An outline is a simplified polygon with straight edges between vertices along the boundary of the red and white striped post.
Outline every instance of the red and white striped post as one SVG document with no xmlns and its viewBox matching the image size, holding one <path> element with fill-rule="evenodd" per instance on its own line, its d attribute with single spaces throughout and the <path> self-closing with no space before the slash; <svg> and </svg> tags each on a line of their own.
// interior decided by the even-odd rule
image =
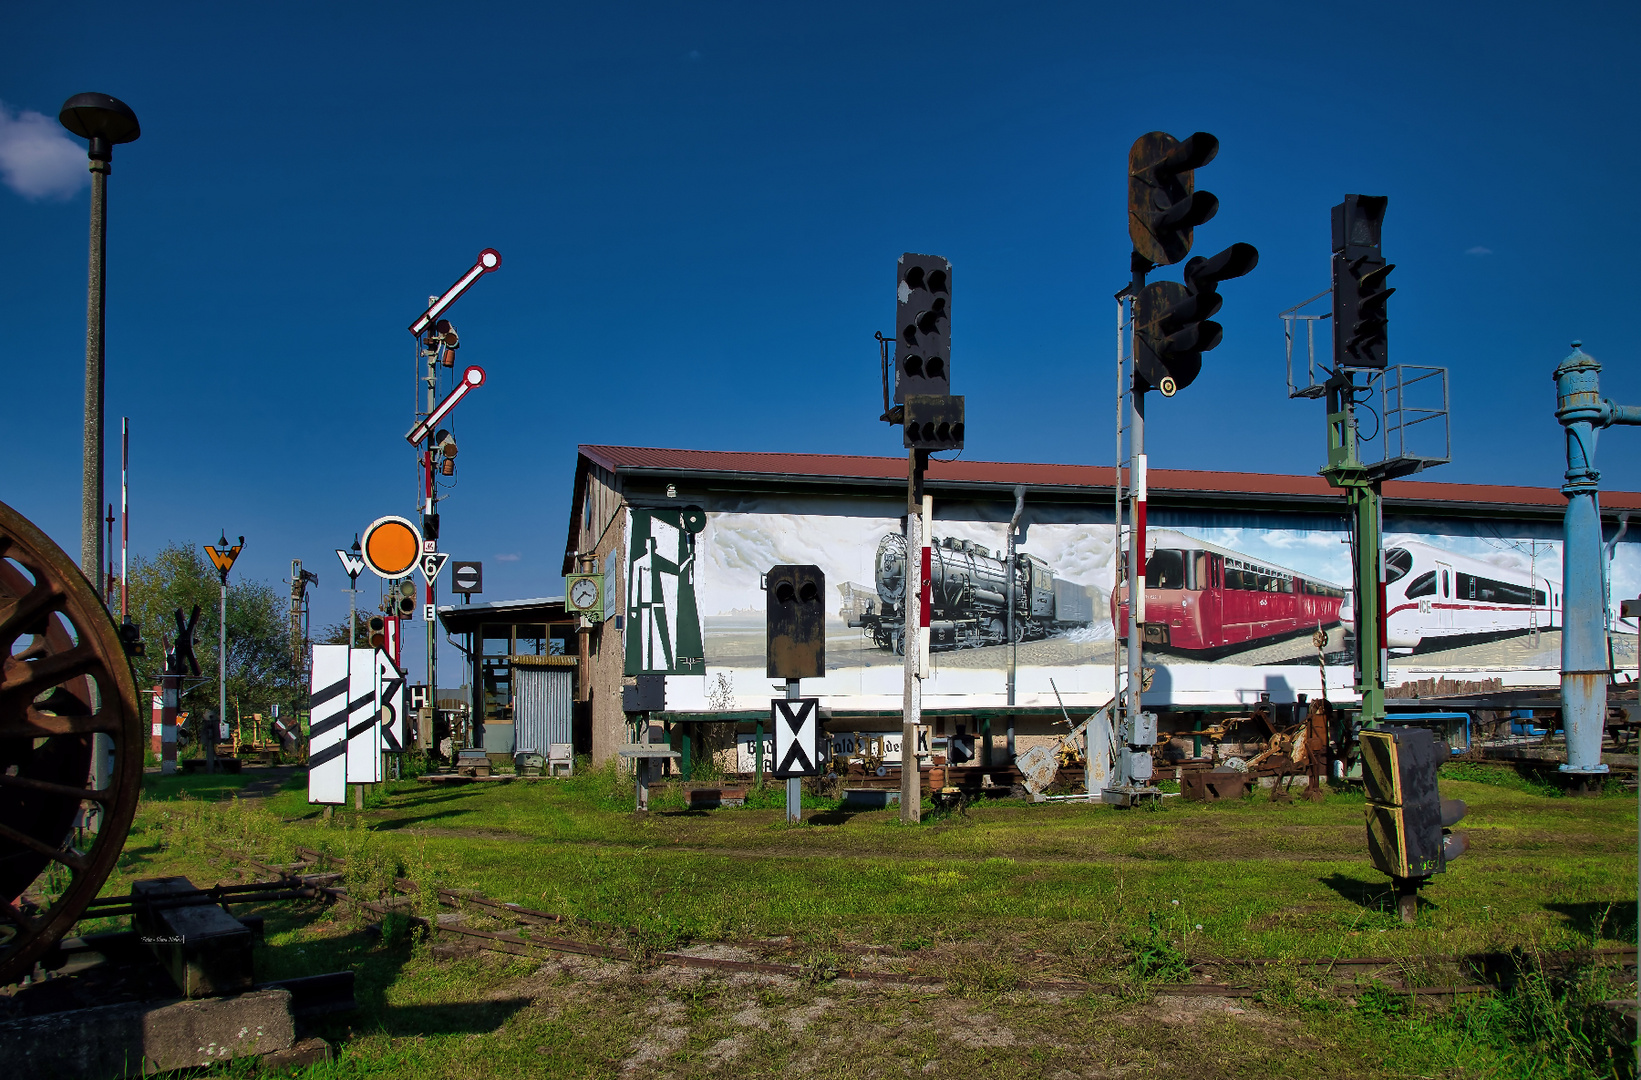
<svg viewBox="0 0 1641 1080">
<path fill-rule="evenodd" d="M 162 774 L 171 774 L 177 771 L 177 718 L 180 676 L 172 674 L 162 674 L 160 693 L 159 744 L 158 750 Z"/>
</svg>

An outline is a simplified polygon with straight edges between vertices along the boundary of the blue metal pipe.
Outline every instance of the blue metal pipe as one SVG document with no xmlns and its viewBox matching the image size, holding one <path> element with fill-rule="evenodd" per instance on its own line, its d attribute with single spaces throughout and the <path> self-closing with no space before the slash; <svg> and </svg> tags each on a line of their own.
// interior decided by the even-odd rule
<svg viewBox="0 0 1641 1080">
<path fill-rule="evenodd" d="M 1557 418 L 1566 432 L 1567 465 L 1562 492 L 1569 499 L 1564 519 L 1563 560 L 1562 711 L 1569 760 L 1559 768 L 1571 774 L 1598 775 L 1609 771 L 1600 756 L 1606 709 L 1606 690 L 1609 677 L 1606 640 L 1608 617 L 1599 504 L 1599 473 L 1594 466 L 1598 430 L 1616 424 L 1641 424 L 1641 408 L 1617 405 L 1599 396 L 1600 363 L 1582 351 L 1580 342 L 1574 341 L 1573 352 L 1556 368 Z"/>
</svg>

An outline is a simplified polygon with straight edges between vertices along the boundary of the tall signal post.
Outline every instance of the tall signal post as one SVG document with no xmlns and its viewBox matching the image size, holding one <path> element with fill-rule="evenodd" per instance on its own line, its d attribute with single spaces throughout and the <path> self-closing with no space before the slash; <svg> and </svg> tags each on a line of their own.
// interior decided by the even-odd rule
<svg viewBox="0 0 1641 1080">
<path fill-rule="evenodd" d="M 1195 188 L 1195 171 L 1216 158 L 1220 141 L 1202 131 L 1180 140 L 1164 132 L 1151 132 L 1134 141 L 1128 159 L 1128 216 L 1132 250 L 1130 283 L 1116 294 L 1121 324 L 1129 328 L 1132 363 L 1128 390 L 1129 546 L 1126 561 L 1127 606 L 1126 689 L 1119 683 L 1113 690 L 1123 698 L 1113 710 L 1120 738 L 1129 747 L 1118 755 L 1117 781 L 1106 798 L 1125 806 L 1139 789 L 1156 796 L 1149 786 L 1149 746 L 1155 743 L 1154 726 L 1141 723 L 1145 622 L 1145 584 L 1147 457 L 1145 449 L 1145 393 L 1154 388 L 1168 399 L 1192 383 L 1201 371 L 1203 353 L 1220 345 L 1224 329 L 1210 318 L 1221 308 L 1218 283 L 1248 274 L 1258 263 L 1258 252 L 1251 244 L 1237 243 L 1211 258 L 1195 257 L 1184 263 L 1183 284 L 1163 281 L 1145 284 L 1151 270 L 1183 260 L 1192 249 L 1194 228 L 1214 218 L 1220 202 L 1215 195 Z M 1091 797 L 1095 771 L 1091 724 L 1087 765 Z M 1122 448 L 1119 431 L 1117 484 L 1120 492 Z"/>
<path fill-rule="evenodd" d="M 892 359 L 889 340 L 877 335 L 882 348 L 884 412 L 880 419 L 901 428 L 908 455 L 908 492 L 902 601 L 903 629 L 898 641 L 904 656 L 900 807 L 902 822 L 915 823 L 920 820 L 921 788 L 916 749 L 922 718 L 922 683 L 929 673 L 929 649 L 932 501 L 924 492 L 924 479 L 931 451 L 963 449 L 965 436 L 965 399 L 951 394 L 950 312 L 952 277 L 951 263 L 943 257 L 904 253 L 897 262 L 896 334 Z"/>
<path fill-rule="evenodd" d="M 440 531 L 437 477 L 454 475 L 457 446 L 449 431 L 437 426 L 465 395 L 485 382 L 482 368 L 468 366 L 442 401 L 437 396 L 440 368 L 453 370 L 460 337 L 448 319 L 442 317 L 446 310 L 482 277 L 497 270 L 501 264 L 501 255 L 489 247 L 480 252 L 474 264 L 442 295 L 429 297 L 427 309 L 408 327 L 416 341 L 417 357 L 425 366 L 417 375 L 425 394 L 425 408 L 405 438 L 418 452 L 421 471 L 419 496 L 423 548 L 421 565 L 425 583 L 427 689 L 436 710 L 436 578 L 447 557 L 438 553 L 437 546 Z M 418 745 L 425 749 L 431 745 L 431 725 L 418 725 Z"/>
<path fill-rule="evenodd" d="M 1345 492 L 1352 532 L 1356 688 L 1361 700 L 1359 722 L 1364 728 L 1385 719 L 1384 673 L 1389 661 L 1385 633 L 1382 492 L 1383 480 L 1409 474 L 1424 466 L 1388 462 L 1369 467 L 1362 462 L 1358 444 L 1357 405 L 1371 389 L 1371 380 L 1388 367 L 1387 299 L 1395 291 L 1385 284 L 1393 265 L 1383 260 L 1380 231 L 1388 202 L 1387 197 L 1350 195 L 1332 211 L 1332 271 L 1333 371 L 1325 383 L 1327 407 L 1327 463 L 1321 472 L 1331 485 Z"/>
</svg>

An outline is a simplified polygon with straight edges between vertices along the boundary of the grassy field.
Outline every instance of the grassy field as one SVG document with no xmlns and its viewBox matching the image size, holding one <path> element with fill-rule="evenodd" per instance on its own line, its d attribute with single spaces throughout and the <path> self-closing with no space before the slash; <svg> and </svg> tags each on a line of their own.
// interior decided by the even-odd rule
<svg viewBox="0 0 1641 1080">
<path fill-rule="evenodd" d="M 1325 803 L 1192 805 L 1173 798 L 1157 811 L 997 802 L 904 828 L 893 811 L 846 813 L 818 799 L 801 827 L 785 825 L 772 792 L 751 809 L 631 813 L 631 786 L 607 771 L 546 783 L 445 787 L 404 781 L 372 792 L 363 811 L 339 810 L 328 819 L 306 803 L 302 777 L 151 778 L 112 893 L 136 878 L 184 872 L 200 883 L 237 878 L 221 848 L 286 862 L 299 844 L 347 858 L 353 895 L 376 893 L 393 874 L 611 925 L 581 935 L 646 954 L 676 948 L 798 965 L 805 977 L 732 976 L 625 962 L 458 954 L 337 907 L 270 907 L 268 942 L 258 960 L 266 979 L 353 967 L 362 1008 L 349 1022 L 321 1032 L 341 1042 L 339 1057 L 313 1076 L 713 1076 L 717 1075 L 1117 1077 L 1165 1071 L 1178 1076 L 1610 1076 L 1626 1053 L 1598 1001 L 1635 993 L 1621 972 L 1591 962 L 1559 977 L 1528 976 L 1509 994 L 1436 1005 L 1368 986 L 1339 987 L 1298 963 L 1238 970 L 1237 959 L 1402 957 L 1411 984 L 1472 983 L 1472 975 L 1422 958 L 1515 950 L 1522 956 L 1635 942 L 1636 810 L 1632 797 L 1564 798 L 1504 774 L 1473 772 L 1443 783 L 1445 796 L 1466 799 L 1472 851 L 1424 891 L 1418 925 L 1406 928 L 1393 913 L 1386 879 L 1365 864 L 1361 796 L 1336 792 Z M 1257 997 L 1169 995 L 1187 960 L 1217 962 Z M 836 977 L 859 968 L 939 977 L 944 986 L 882 986 Z M 1033 988 L 1065 979 L 1097 982 L 1095 993 Z"/>
</svg>

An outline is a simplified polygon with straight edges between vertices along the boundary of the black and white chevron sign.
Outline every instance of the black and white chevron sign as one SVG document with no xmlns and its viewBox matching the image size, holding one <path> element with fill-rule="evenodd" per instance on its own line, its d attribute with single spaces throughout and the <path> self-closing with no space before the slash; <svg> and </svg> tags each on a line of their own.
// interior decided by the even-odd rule
<svg viewBox="0 0 1641 1080">
<path fill-rule="evenodd" d="M 774 776 L 779 779 L 818 775 L 823 771 L 820 756 L 821 736 L 817 698 L 783 699 L 772 699 L 771 726 L 774 737 Z"/>
</svg>

